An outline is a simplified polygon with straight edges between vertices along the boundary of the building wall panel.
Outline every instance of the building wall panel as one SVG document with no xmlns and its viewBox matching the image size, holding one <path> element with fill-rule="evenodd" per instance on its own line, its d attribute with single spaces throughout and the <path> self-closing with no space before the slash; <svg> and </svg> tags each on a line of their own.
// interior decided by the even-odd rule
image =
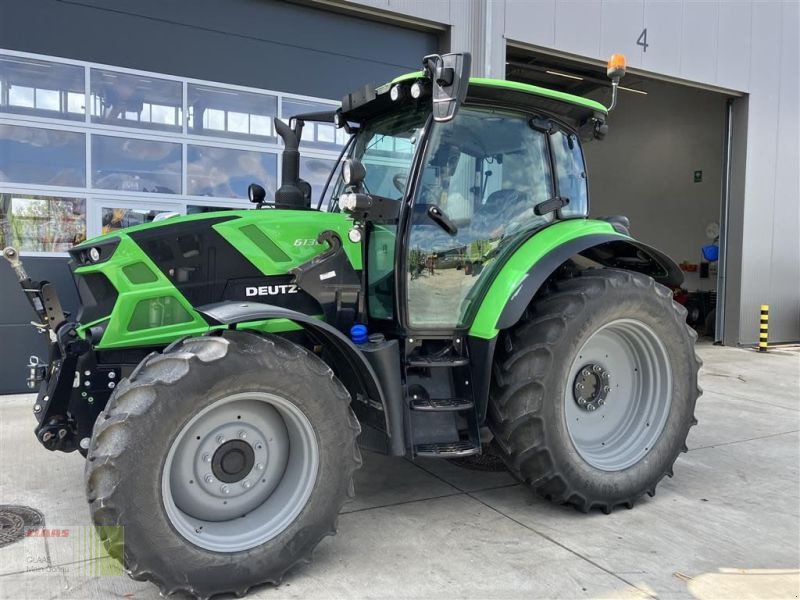
<svg viewBox="0 0 800 600">
<path fill-rule="evenodd" d="M 772 69 L 753 69 L 751 74 L 748 130 L 745 202 L 743 217 L 742 262 L 742 294 L 740 339 L 745 343 L 753 343 L 757 338 L 759 305 L 770 302 L 773 290 L 770 272 L 775 213 L 777 141 L 780 79 Z M 779 2 L 762 2 L 753 13 L 752 61 L 754 65 L 775 62 L 781 51 L 781 29 L 782 8 Z M 780 72 L 780 66 L 776 63 L 776 70 Z"/>
<path fill-rule="evenodd" d="M 717 50 L 716 81 L 718 85 L 732 89 L 748 91 L 751 66 L 751 3 L 743 0 L 732 0 L 719 3 L 718 41 Z"/>
<path fill-rule="evenodd" d="M 681 77 L 688 80 L 716 83 L 718 21 L 718 2 L 710 1 L 703 2 L 691 1 L 683 4 L 681 48 Z"/>
<path fill-rule="evenodd" d="M 674 75 L 678 75 L 680 71 L 681 59 L 682 15 L 682 3 L 678 0 L 646 0 L 644 7 L 644 26 L 648 31 L 648 39 L 650 46 L 642 56 L 641 68 L 651 71 Z"/>
<path fill-rule="evenodd" d="M 555 44 L 555 30 L 556 0 L 507 0 L 505 18 L 505 36 L 512 40 L 522 40 L 535 45 L 552 48 Z"/>
<path fill-rule="evenodd" d="M 601 26 L 601 38 L 600 57 L 607 57 L 614 53 L 624 53 L 628 59 L 628 64 L 633 67 L 640 67 L 644 56 L 643 47 L 636 44 L 644 29 L 644 0 L 617 0 L 603 3 Z"/>
<path fill-rule="evenodd" d="M 578 0 L 569 2 L 557 2 L 555 18 L 555 47 L 560 50 L 584 56 L 597 57 L 600 52 L 600 26 L 602 15 L 602 2 L 598 0 Z"/>
<path fill-rule="evenodd" d="M 800 222 L 800 176 L 797 171 L 800 164 L 798 108 L 800 104 L 800 51 L 796 25 L 800 19 L 800 7 L 795 3 L 784 3 L 782 7 L 780 71 L 781 75 L 778 102 L 778 129 L 776 139 L 774 226 L 771 241 L 771 259 L 770 266 L 771 286 L 771 315 L 770 319 L 775 341 L 789 341 L 793 339 L 783 332 L 800 331 Z"/>
</svg>

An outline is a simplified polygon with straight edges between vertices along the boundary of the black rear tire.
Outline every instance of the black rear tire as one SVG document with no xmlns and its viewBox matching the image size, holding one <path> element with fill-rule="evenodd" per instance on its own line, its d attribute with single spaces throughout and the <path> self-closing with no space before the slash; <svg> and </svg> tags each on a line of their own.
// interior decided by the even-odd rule
<svg viewBox="0 0 800 600">
<path fill-rule="evenodd" d="M 111 556 L 121 560 L 133 579 L 153 581 L 165 596 L 179 592 L 203 598 L 222 593 L 245 594 L 250 587 L 267 582 L 278 584 L 286 572 L 300 561 L 306 561 L 324 536 L 334 534 L 339 510 L 353 489 L 352 476 L 362 462 L 356 442 L 360 427 L 350 407 L 350 396 L 325 363 L 308 351 L 277 336 L 265 336 L 231 330 L 220 336 L 189 338 L 145 359 L 128 380 L 121 382 L 96 424 L 86 466 L 86 491 L 92 518 Z M 162 475 L 183 434 L 203 410 L 244 394 L 271 394 L 288 400 L 310 424 L 309 437 L 319 448 L 315 469 L 306 478 L 305 503 L 295 517 L 287 516 L 270 539 L 239 551 L 203 548 L 193 542 L 169 508 Z M 223 518 L 242 537 L 240 516 Z M 261 464 L 241 467 L 241 454 L 230 459 L 241 469 L 265 469 Z M 236 488 L 236 494 L 250 493 L 251 480 L 236 480 L 246 491 Z M 262 445 L 242 434 L 238 435 L 262 450 L 271 440 L 267 435 Z M 269 445 L 265 471 L 277 455 Z M 288 452 L 295 452 L 297 437 L 292 437 Z M 234 421 L 233 427 L 247 427 L 246 420 Z M 243 442 L 234 435 L 230 441 L 244 448 Z M 193 491 L 202 481 L 191 481 Z M 226 478 L 224 471 L 214 473 Z"/>
<path fill-rule="evenodd" d="M 502 335 L 495 358 L 487 419 L 509 470 L 532 489 L 556 503 L 568 503 L 585 512 L 596 507 L 607 513 L 620 504 L 630 508 L 644 492 L 654 496 L 657 485 L 665 475 L 672 476 L 673 464 L 681 451 L 686 451 L 685 440 L 692 425 L 696 424 L 694 408 L 701 391 L 696 381 L 701 362 L 694 352 L 695 332 L 686 325 L 686 309 L 673 301 L 671 291 L 642 274 L 610 269 L 592 269 L 568 279 L 559 280 L 534 299 L 522 321 Z M 638 450 L 620 454 L 633 464 L 595 461 L 576 440 L 571 429 L 577 408 L 573 365 L 580 361 L 578 356 L 597 333 L 617 324 L 639 323 L 666 352 L 661 353 L 669 375 L 664 380 L 662 396 L 669 398 L 662 411 L 663 428 Z M 645 401 L 644 392 L 614 395 L 613 389 L 607 402 L 629 402 L 632 410 Z M 597 416 L 607 407 L 605 400 L 597 407 Z M 626 378 L 630 373 L 617 373 L 611 377 Z M 625 449 L 625 437 L 616 443 Z M 590 431 L 598 421 L 591 421 Z"/>
</svg>

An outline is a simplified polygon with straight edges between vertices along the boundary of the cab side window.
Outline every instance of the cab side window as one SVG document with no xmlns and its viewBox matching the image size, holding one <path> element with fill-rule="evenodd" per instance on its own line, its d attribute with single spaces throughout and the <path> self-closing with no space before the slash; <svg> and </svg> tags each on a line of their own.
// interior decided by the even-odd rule
<svg viewBox="0 0 800 600">
<path fill-rule="evenodd" d="M 584 161 L 579 139 L 574 134 L 558 130 L 550 135 L 550 139 L 555 165 L 555 169 L 559 196 L 569 199 L 569 204 L 562 209 L 561 214 L 565 217 L 588 215 L 588 201 L 587 180 Z"/>
<path fill-rule="evenodd" d="M 409 320 L 412 327 L 429 328 L 450 328 L 463 325 L 480 290 L 492 280 L 492 269 L 503 264 L 504 254 L 515 249 L 514 240 L 553 221 L 555 214 L 536 215 L 536 206 L 554 196 L 554 189 L 546 134 L 532 127 L 527 114 L 464 106 L 452 121 L 434 124 L 425 153 L 422 176 L 417 187 L 406 246 L 407 281 L 406 285 Z M 443 211 L 458 231 L 448 233 L 428 215 L 431 205 Z"/>
</svg>

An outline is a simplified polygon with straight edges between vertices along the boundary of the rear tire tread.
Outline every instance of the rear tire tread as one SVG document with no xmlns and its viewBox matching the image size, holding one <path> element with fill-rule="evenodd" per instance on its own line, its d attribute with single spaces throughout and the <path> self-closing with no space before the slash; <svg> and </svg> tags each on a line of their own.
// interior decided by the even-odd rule
<svg viewBox="0 0 800 600">
<path fill-rule="evenodd" d="M 586 310 L 586 298 L 603 294 L 609 286 L 649 286 L 661 298 L 668 299 L 676 316 L 684 325 L 693 343 L 698 334 L 685 323 L 686 308 L 671 300 L 671 291 L 648 277 L 627 271 L 603 269 L 584 271 L 578 276 L 552 282 L 552 287 L 534 300 L 521 321 L 505 333 L 505 338 L 498 348 L 489 402 L 489 420 L 510 471 L 540 495 L 559 504 L 570 504 L 584 513 L 596 508 L 607 514 L 618 506 L 632 507 L 644 492 L 614 502 L 590 501 L 569 485 L 568 480 L 558 469 L 549 449 L 542 411 L 545 395 L 540 395 L 539 407 L 521 406 L 518 390 L 529 385 L 545 386 L 544 377 L 552 367 L 554 346 L 565 332 L 568 320 L 580 319 L 581 312 Z M 694 414 L 695 404 L 703 391 L 698 384 L 693 400 L 686 432 L 698 422 Z M 670 458 L 669 463 L 658 478 L 671 477 L 679 452 Z M 523 369 L 524 357 L 537 353 L 533 371 Z M 694 352 L 694 376 L 699 370 L 703 361 Z M 683 439 L 680 448 L 683 453 L 689 451 Z M 656 495 L 654 486 L 645 492 L 650 496 Z"/>
</svg>

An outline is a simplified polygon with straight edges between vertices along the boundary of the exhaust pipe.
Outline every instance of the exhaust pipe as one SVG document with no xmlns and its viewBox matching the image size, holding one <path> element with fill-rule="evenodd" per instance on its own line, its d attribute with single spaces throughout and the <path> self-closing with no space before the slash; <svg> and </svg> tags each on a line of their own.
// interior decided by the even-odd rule
<svg viewBox="0 0 800 600">
<path fill-rule="evenodd" d="M 300 180 L 299 173 L 300 157 L 299 146 L 303 125 L 303 120 L 295 119 L 295 128 L 291 127 L 276 117 L 274 123 L 278 135 L 282 138 L 284 145 L 282 160 L 281 187 L 275 192 L 275 202 L 276 206 L 301 209 L 310 207 L 310 199 L 304 194 L 299 185 Z"/>
</svg>

